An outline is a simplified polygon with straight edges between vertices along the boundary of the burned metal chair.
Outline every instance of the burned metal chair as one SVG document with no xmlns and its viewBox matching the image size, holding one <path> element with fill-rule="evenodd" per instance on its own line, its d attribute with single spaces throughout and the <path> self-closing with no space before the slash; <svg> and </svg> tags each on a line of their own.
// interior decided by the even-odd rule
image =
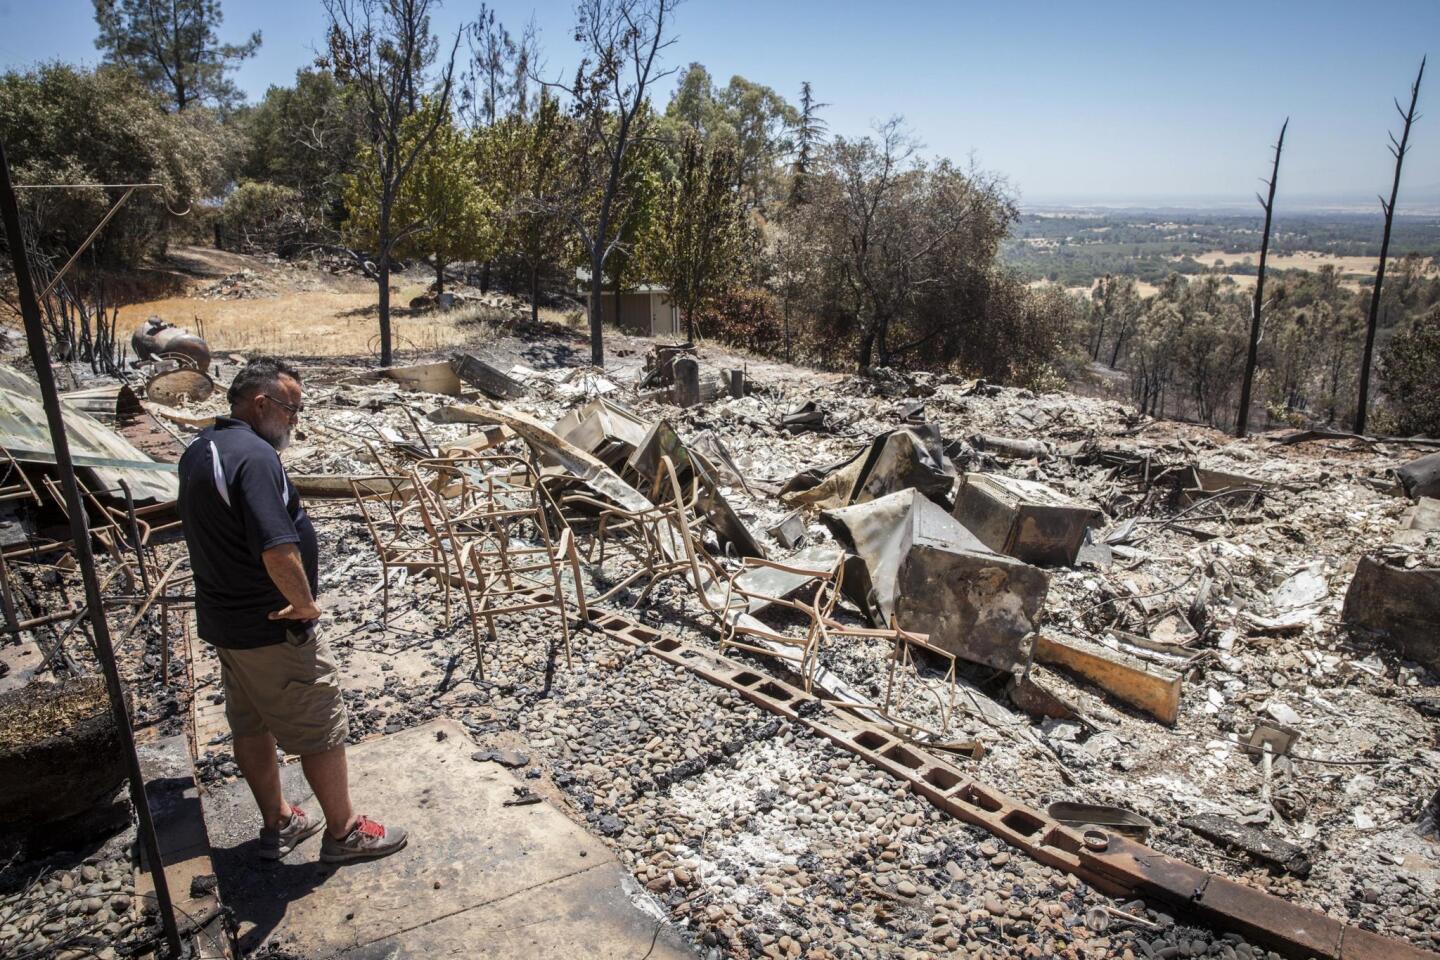
<svg viewBox="0 0 1440 960">
<path fill-rule="evenodd" d="M 41 502 L 38 492 L 23 469 L 6 448 L 0 446 L 0 503 L 18 500 L 31 500 L 37 507 Z"/>
<path fill-rule="evenodd" d="M 957 659 L 953 654 L 930 643 L 928 635 L 909 632 L 900 628 L 865 628 L 840 625 L 831 621 L 826 635 L 833 638 L 888 640 L 891 646 L 883 702 L 879 703 L 837 698 L 826 698 L 824 702 L 834 707 L 864 715 L 867 720 L 887 727 L 893 732 L 907 739 L 915 739 L 918 732 L 934 741 L 947 736 L 955 713 L 957 689 L 956 679 Z M 940 719 L 939 730 L 918 722 L 901 718 L 896 701 L 897 678 L 907 672 L 917 683 L 922 679 L 913 653 L 919 648 L 948 665 L 941 675 L 941 683 L 946 690 L 943 697 L 927 686 L 920 684 L 924 693 L 934 698 Z"/>
<path fill-rule="evenodd" d="M 738 571 L 728 578 L 724 598 L 714 606 L 726 616 L 727 628 L 720 650 L 733 648 L 790 662 L 803 680 L 807 693 L 839 679 L 825 668 L 821 656 L 844 641 L 883 640 L 890 645 L 884 697 L 881 703 L 835 696 L 824 697 L 825 702 L 863 716 L 911 739 L 919 732 L 936 739 L 948 730 L 955 710 L 956 686 L 956 656 L 930 643 L 929 636 L 894 627 L 862 627 L 841 623 L 834 613 L 844 582 L 845 556 L 839 553 L 827 563 L 802 555 L 783 562 L 746 558 Z M 901 717 L 896 694 L 905 675 L 921 680 L 914 653 L 920 649 L 934 656 L 946 667 L 941 678 L 944 697 L 922 683 L 923 692 L 936 698 L 940 730 Z M 799 615 L 803 624 L 801 634 L 787 633 L 762 622 L 754 615 L 766 609 L 777 609 Z"/>
<path fill-rule="evenodd" d="M 483 616 L 491 643 L 499 641 L 494 622 L 497 616 L 539 609 L 554 609 L 559 616 L 567 665 L 572 663 L 569 616 L 561 574 L 568 565 L 573 580 L 579 617 L 583 623 L 588 612 L 578 555 L 570 529 L 563 524 L 555 537 L 547 512 L 548 503 L 533 466 L 523 458 L 508 453 L 420 460 L 412 470 L 423 524 L 435 544 L 451 555 L 470 610 L 473 640 L 479 664 L 482 653 L 476 620 Z"/>
<path fill-rule="evenodd" d="M 351 477 L 349 483 L 353 497 L 361 513 L 381 564 L 382 622 L 389 620 L 390 581 L 392 568 L 403 571 L 402 576 L 414 573 L 434 575 L 442 592 L 446 627 L 451 625 L 451 587 L 457 573 L 451 556 L 426 529 L 422 503 L 411 478 L 388 474 L 374 474 Z"/>
<path fill-rule="evenodd" d="M 606 543 L 614 542 L 628 553 L 636 568 L 591 602 L 603 603 L 642 579 L 646 581 L 637 603 L 643 603 L 655 586 L 666 577 L 682 575 L 691 582 L 708 613 L 721 616 L 711 599 L 714 585 L 727 580 L 727 572 L 704 548 L 700 530 L 703 520 L 696 508 L 699 486 L 693 479 L 687 490 L 679 481 L 673 461 L 667 456 L 660 458 L 652 486 L 650 507 L 634 511 L 580 492 L 562 496 L 561 505 L 568 510 L 585 509 L 598 516 L 586 560 L 599 550 L 599 563 L 604 564 Z"/>
<path fill-rule="evenodd" d="M 724 599 L 718 608 L 723 612 L 727 630 L 719 651 L 735 648 L 754 654 L 772 657 L 794 664 L 807 693 L 812 691 L 821 645 L 830 631 L 839 627 L 831 618 L 843 577 L 843 556 L 827 567 L 808 567 L 757 558 L 744 558 L 739 571 L 727 578 Z M 806 600 L 762 592 L 741 582 L 746 574 L 760 570 L 771 570 L 804 578 L 802 583 L 814 585 Z M 806 621 L 803 636 L 791 635 L 762 623 L 751 613 L 764 608 L 778 608 L 798 614 Z"/>
<path fill-rule="evenodd" d="M 148 591 L 152 573 L 146 551 L 151 532 L 150 525 L 136 516 L 132 503 L 129 513 L 122 513 L 107 507 L 77 476 L 76 481 L 82 501 L 82 509 L 86 514 L 85 522 L 94 541 L 98 542 L 124 572 L 128 590 L 133 593 L 141 586 Z M 69 508 L 59 482 L 49 476 L 42 478 L 42 483 L 50 497 L 66 521 L 70 519 Z"/>
</svg>

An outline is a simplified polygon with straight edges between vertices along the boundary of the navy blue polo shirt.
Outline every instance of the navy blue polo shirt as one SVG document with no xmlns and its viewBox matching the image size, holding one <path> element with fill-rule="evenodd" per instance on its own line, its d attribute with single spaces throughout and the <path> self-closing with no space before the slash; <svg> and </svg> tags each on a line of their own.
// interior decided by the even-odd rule
<svg viewBox="0 0 1440 960">
<path fill-rule="evenodd" d="M 300 625 L 296 620 L 269 620 L 268 615 L 285 607 L 288 602 L 267 574 L 261 553 L 285 543 L 297 543 L 312 594 L 318 596 L 318 547 L 314 528 L 285 472 L 276 450 L 243 421 L 218 416 L 214 426 L 199 433 L 179 461 L 179 510 L 194 576 L 198 633 L 203 640 L 224 648 L 254 648 L 284 641 L 286 629 Z"/>
</svg>

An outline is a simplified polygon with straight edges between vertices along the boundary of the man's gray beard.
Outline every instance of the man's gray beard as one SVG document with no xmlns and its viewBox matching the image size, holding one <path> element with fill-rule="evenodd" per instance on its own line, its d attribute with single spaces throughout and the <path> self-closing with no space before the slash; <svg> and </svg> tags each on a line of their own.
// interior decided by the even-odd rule
<svg viewBox="0 0 1440 960">
<path fill-rule="evenodd" d="M 288 448 L 292 439 L 293 428 L 287 426 L 278 437 L 271 436 L 268 431 L 257 431 L 277 452 L 281 452 Z"/>
</svg>

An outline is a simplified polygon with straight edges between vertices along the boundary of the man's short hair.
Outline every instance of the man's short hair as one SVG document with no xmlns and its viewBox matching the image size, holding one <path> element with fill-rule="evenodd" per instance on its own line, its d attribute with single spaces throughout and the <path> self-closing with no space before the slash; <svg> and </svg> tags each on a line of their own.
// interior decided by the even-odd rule
<svg viewBox="0 0 1440 960">
<path fill-rule="evenodd" d="M 299 372 L 291 365 L 278 358 L 262 356 L 250 360 L 234 377 L 228 389 L 227 398 L 232 407 L 259 394 L 266 392 L 278 385 L 281 376 L 289 376 L 298 383 L 301 379 Z"/>
</svg>

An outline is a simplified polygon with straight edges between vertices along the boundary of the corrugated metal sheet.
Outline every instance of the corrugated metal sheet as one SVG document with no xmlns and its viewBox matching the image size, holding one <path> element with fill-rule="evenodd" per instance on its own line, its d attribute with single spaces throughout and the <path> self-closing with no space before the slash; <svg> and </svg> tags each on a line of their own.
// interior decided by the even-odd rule
<svg viewBox="0 0 1440 960">
<path fill-rule="evenodd" d="M 76 465 L 92 472 L 101 489 L 115 489 L 122 478 L 128 483 L 136 500 L 170 501 L 178 496 L 178 481 L 173 464 L 157 463 L 123 437 L 82 411 L 62 406 L 69 443 Z M 37 383 L 13 368 L 0 366 L 0 443 L 16 460 L 41 463 L 55 463 L 54 453 Z"/>
</svg>

